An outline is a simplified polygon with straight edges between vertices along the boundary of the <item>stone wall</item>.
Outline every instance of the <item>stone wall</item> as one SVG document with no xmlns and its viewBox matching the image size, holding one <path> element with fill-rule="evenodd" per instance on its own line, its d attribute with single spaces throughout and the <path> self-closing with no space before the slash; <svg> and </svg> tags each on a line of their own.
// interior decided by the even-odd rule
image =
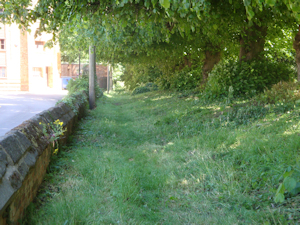
<svg viewBox="0 0 300 225">
<path fill-rule="evenodd" d="M 68 135 L 70 135 L 74 126 L 79 118 L 83 116 L 87 102 L 87 95 L 83 91 L 82 95 L 75 96 L 73 103 L 73 108 L 62 102 L 56 106 L 42 112 L 13 129 L 4 136 L 0 137 L 0 225 L 13 224 L 19 224 L 18 222 L 24 215 L 26 208 L 32 201 L 36 195 L 38 189 L 43 180 L 45 174 L 53 152 L 53 145 L 43 132 L 42 124 L 53 122 L 58 119 L 63 122 L 64 126 L 67 130 L 64 137 L 59 140 L 61 145 L 65 143 Z"/>
</svg>

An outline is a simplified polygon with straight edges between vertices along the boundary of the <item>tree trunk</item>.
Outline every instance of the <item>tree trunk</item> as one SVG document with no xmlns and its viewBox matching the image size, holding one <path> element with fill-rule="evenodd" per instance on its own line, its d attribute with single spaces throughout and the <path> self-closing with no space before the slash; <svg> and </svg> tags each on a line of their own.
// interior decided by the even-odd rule
<svg viewBox="0 0 300 225">
<path fill-rule="evenodd" d="M 189 54 L 186 56 L 184 56 L 184 65 L 189 67 L 190 69 L 192 65 L 191 59 L 190 61 L 189 57 Z"/>
<path fill-rule="evenodd" d="M 265 38 L 267 34 L 267 27 L 259 27 L 258 25 L 254 24 L 252 27 L 248 28 L 245 32 L 245 36 L 240 39 L 240 46 L 241 44 L 239 55 L 239 60 L 242 61 L 248 61 L 259 57 L 262 52 L 264 51 L 265 39 Z"/>
<path fill-rule="evenodd" d="M 299 24 L 299 28 L 298 32 L 295 37 L 293 44 L 293 46 L 296 52 L 296 56 L 295 56 L 297 68 L 297 80 L 299 83 L 300 79 L 300 26 Z"/>
<path fill-rule="evenodd" d="M 211 51 L 207 50 L 205 51 L 205 55 L 204 64 L 202 70 L 202 76 L 203 78 L 202 83 L 206 83 L 206 80 L 207 82 L 209 72 L 213 69 L 214 65 L 215 65 L 220 61 L 221 57 L 221 52 L 219 51 Z"/>
<path fill-rule="evenodd" d="M 192 65 L 192 62 L 190 58 L 190 54 L 189 53 L 183 57 L 183 61 L 180 63 L 178 67 L 179 71 L 182 71 L 180 70 L 184 69 L 187 65 L 190 69 Z"/>
</svg>

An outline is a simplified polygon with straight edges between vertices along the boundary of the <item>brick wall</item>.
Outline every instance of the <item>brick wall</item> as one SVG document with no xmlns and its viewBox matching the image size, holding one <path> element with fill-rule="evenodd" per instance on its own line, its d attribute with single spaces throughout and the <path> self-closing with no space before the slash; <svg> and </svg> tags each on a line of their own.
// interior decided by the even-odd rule
<svg viewBox="0 0 300 225">
<path fill-rule="evenodd" d="M 79 71 L 79 64 L 61 64 L 61 72 L 62 70 L 61 76 L 64 77 L 78 77 Z M 96 67 L 96 71 L 97 77 L 106 77 L 107 75 L 107 66 L 101 65 L 97 65 Z M 81 75 L 84 73 L 88 74 L 88 64 L 80 64 L 80 67 Z"/>
<path fill-rule="evenodd" d="M 4 136 L 0 138 L 0 225 L 10 224 L 15 225 L 19 224 L 18 220 L 24 216 L 26 207 L 30 204 L 36 195 L 38 189 L 43 180 L 47 167 L 49 164 L 53 150 L 52 145 L 43 133 L 41 123 L 49 123 L 58 119 L 63 122 L 67 130 L 65 138 L 60 140 L 60 144 L 65 144 L 67 136 L 71 134 L 74 125 L 77 121 L 83 115 L 87 101 L 87 96 L 84 92 L 85 102 L 78 104 L 81 95 L 74 96 L 73 104 L 79 113 L 74 113 L 70 106 L 63 103 L 49 109 L 35 116 L 17 127 L 13 129 Z"/>
<path fill-rule="evenodd" d="M 79 68 L 79 64 L 61 64 L 61 68 L 62 74 L 61 72 L 62 77 L 68 77 L 77 78 L 79 73 L 78 74 Z M 97 82 L 100 88 L 102 88 L 106 89 L 107 87 L 107 66 L 101 65 L 97 65 L 96 68 Z M 83 73 L 88 74 L 88 65 L 86 64 L 80 64 L 81 76 Z"/>
</svg>

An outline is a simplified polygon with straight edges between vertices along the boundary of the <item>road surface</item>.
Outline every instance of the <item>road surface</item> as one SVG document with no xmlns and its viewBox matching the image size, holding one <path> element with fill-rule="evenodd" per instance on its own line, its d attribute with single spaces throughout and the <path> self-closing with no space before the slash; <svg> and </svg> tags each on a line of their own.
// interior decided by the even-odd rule
<svg viewBox="0 0 300 225">
<path fill-rule="evenodd" d="M 67 93 L 67 91 L 46 91 L 42 93 L 32 92 L 0 92 L 0 136 L 2 136 L 13 128 L 19 125 L 24 121 L 29 119 L 35 115 L 51 107 L 55 106 L 56 102 L 64 97 Z"/>
</svg>

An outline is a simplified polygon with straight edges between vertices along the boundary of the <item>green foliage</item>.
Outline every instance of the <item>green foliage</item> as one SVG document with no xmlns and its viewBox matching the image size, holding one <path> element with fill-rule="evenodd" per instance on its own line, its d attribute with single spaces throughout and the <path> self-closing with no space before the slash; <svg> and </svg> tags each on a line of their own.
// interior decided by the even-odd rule
<svg viewBox="0 0 300 225">
<path fill-rule="evenodd" d="M 229 119 L 230 121 L 234 121 L 236 125 L 240 125 L 243 124 L 245 125 L 250 123 L 258 119 L 265 117 L 265 116 L 269 111 L 269 109 L 261 105 L 245 105 L 247 106 L 238 107 L 234 107 L 232 111 L 229 115 Z"/>
<path fill-rule="evenodd" d="M 70 94 L 72 94 L 76 92 L 84 90 L 84 91 L 88 92 L 89 88 L 89 79 L 87 75 L 84 75 L 74 80 L 70 79 L 67 85 L 67 90 L 68 90 Z M 95 84 L 95 94 L 97 98 L 104 96 L 102 91 L 98 85 L 96 81 Z"/>
<path fill-rule="evenodd" d="M 142 86 L 138 87 L 137 87 L 133 90 L 132 95 L 135 95 L 148 92 L 158 90 L 158 86 L 156 84 L 152 83 L 151 84 L 150 82 Z"/>
<path fill-rule="evenodd" d="M 265 59 L 256 60 L 249 62 L 239 62 L 232 60 L 222 62 L 215 66 L 209 76 L 205 91 L 207 95 L 212 97 L 227 96 L 229 87 L 232 86 L 234 90 L 234 96 L 253 96 L 257 93 L 262 92 L 266 88 L 270 87 L 280 81 L 288 81 L 294 78 L 296 73 L 292 67 L 288 64 L 280 62 L 273 61 L 269 61 Z"/>
<path fill-rule="evenodd" d="M 254 33 L 260 33 L 258 27 L 268 27 L 268 38 L 266 48 L 269 52 L 269 58 L 276 59 L 288 55 L 290 61 L 292 57 L 291 47 L 285 47 L 292 39 L 293 33 L 297 28 L 296 24 L 298 4 L 272 0 L 260 1 L 256 0 L 238 1 L 214 1 L 210 0 L 196 1 L 181 1 L 159 0 L 130 1 L 126 0 L 118 1 L 104 1 L 94 0 L 92 5 L 89 0 L 84 0 L 79 2 L 69 1 L 54 1 L 40 0 L 39 3 L 27 10 L 24 9 L 29 5 L 30 1 L 14 0 L 0 4 L 5 10 L 1 16 L 6 21 L 10 22 L 15 21 L 25 26 L 39 19 L 40 23 L 39 32 L 46 31 L 58 35 L 65 60 L 71 61 L 76 60 L 79 52 L 87 54 L 87 46 L 92 44 L 97 46 L 97 55 L 100 60 L 114 64 L 119 62 L 133 66 L 141 65 L 139 69 L 127 70 L 124 76 L 125 85 L 131 90 L 143 83 L 153 82 L 159 77 L 162 88 L 170 88 L 180 90 L 195 88 L 200 81 L 201 69 L 191 76 L 183 69 L 183 65 L 201 67 L 203 57 L 207 51 L 219 50 L 224 52 L 225 57 L 235 56 L 239 47 L 238 39 L 242 37 L 247 42 L 246 34 Z M 251 74 L 253 67 L 247 68 L 243 67 L 244 72 L 250 76 L 244 75 L 238 76 L 237 79 L 242 78 L 242 85 L 232 85 L 237 95 L 250 94 L 264 88 L 265 81 L 260 80 L 261 74 Z M 211 96 L 223 95 L 224 89 L 214 82 L 210 92 Z M 163 76 L 153 74 L 149 80 L 148 67 L 154 67 L 163 72 Z M 228 92 L 228 84 L 224 91 Z M 259 35 L 249 35 L 258 38 Z M 281 53 L 278 57 L 273 54 Z M 267 70 L 262 70 L 263 74 Z M 248 90 L 244 89 L 248 86 Z"/>
<path fill-rule="evenodd" d="M 137 87 L 133 90 L 132 95 L 133 95 L 144 93 L 152 91 L 149 89 L 151 88 L 149 88 L 145 86 L 139 86 L 141 87 Z"/>
<path fill-rule="evenodd" d="M 181 91 L 182 90 L 189 90 L 197 88 L 201 84 L 202 78 L 202 70 L 200 66 L 195 68 L 190 68 L 187 66 L 182 69 L 169 74 L 170 75 L 161 76 L 157 81 L 160 87 L 164 89 L 173 89 Z"/>
<path fill-rule="evenodd" d="M 149 82 L 145 84 L 145 87 L 152 88 L 154 90 L 158 90 L 158 86 L 154 83 Z"/>
<path fill-rule="evenodd" d="M 78 114 L 78 104 L 88 103 L 87 102 L 87 95 L 85 90 L 81 90 L 76 92 L 70 93 L 61 100 L 60 100 L 55 104 L 60 104 L 58 103 L 62 102 L 68 105 L 72 109 L 75 114 Z"/>
<path fill-rule="evenodd" d="M 290 81 L 292 82 L 280 82 L 276 84 L 274 84 L 271 88 L 264 90 L 264 92 L 256 96 L 255 99 L 260 102 L 266 104 L 287 103 L 291 103 L 295 104 L 296 103 L 300 103 L 300 87 L 299 83 L 297 83 Z"/>
<path fill-rule="evenodd" d="M 76 80 L 70 79 L 67 85 L 67 89 L 70 94 L 74 93 L 80 90 L 83 90 L 88 91 L 89 85 L 89 80 L 87 76 L 80 76 L 82 77 L 78 77 Z"/>
<path fill-rule="evenodd" d="M 38 124 L 42 125 L 43 129 L 43 133 L 46 138 L 48 141 L 53 143 L 53 147 L 55 147 L 53 154 L 57 154 L 59 150 L 59 144 L 58 140 L 63 137 L 64 134 L 67 130 L 67 128 L 64 128 L 63 123 L 58 118 L 56 121 L 46 124 L 41 122 Z"/>
<path fill-rule="evenodd" d="M 290 165 L 287 169 L 283 175 L 283 181 L 279 186 L 277 190 L 275 195 L 275 199 L 274 199 L 276 203 L 279 202 L 284 202 L 285 198 L 285 194 L 291 196 L 289 197 L 294 196 L 300 193 L 300 168 L 298 164 L 295 169 L 294 171 Z"/>
<path fill-rule="evenodd" d="M 261 106 L 254 107 L 245 100 L 241 101 L 228 96 L 226 109 L 221 109 L 223 102 L 216 101 L 207 103 L 202 99 L 191 96 L 180 98 L 178 93 L 166 92 L 161 91 L 132 96 L 127 94 L 117 94 L 113 92 L 108 96 L 98 100 L 98 107 L 80 122 L 66 151 L 61 151 L 57 162 L 49 168 L 60 168 L 52 171 L 51 180 L 41 193 L 50 197 L 42 198 L 40 194 L 38 198 L 43 205 L 29 215 L 28 224 L 112 224 L 165 224 L 213 224 L 296 224 L 299 220 L 299 194 L 294 195 L 288 190 L 292 190 L 295 182 L 282 176 L 286 171 L 289 164 L 294 172 L 289 176 L 299 182 L 299 170 L 296 166 L 300 147 L 299 138 L 299 118 L 300 108 L 296 107 L 291 113 L 275 114 L 271 111 L 263 115 Z M 236 111 L 241 108 L 239 115 L 242 119 L 242 112 L 247 113 L 243 118 L 251 122 L 238 124 L 223 117 L 230 106 Z M 284 183 L 284 204 L 273 202 L 280 183 Z"/>
<path fill-rule="evenodd" d="M 280 82 L 274 85 L 270 88 L 265 90 L 261 93 L 253 98 L 253 101 L 258 102 L 265 105 L 269 104 L 272 106 L 271 108 L 273 112 L 278 113 L 284 113 L 293 110 L 295 107 L 300 105 L 300 88 L 299 84 L 292 81 L 290 82 Z"/>
<path fill-rule="evenodd" d="M 162 72 L 156 67 L 154 66 L 134 65 L 127 64 L 125 67 L 125 70 L 123 75 L 121 75 L 121 80 L 125 82 L 125 86 L 130 90 L 134 90 L 135 88 L 147 83 L 152 83 L 156 81 L 158 77 L 162 76 Z"/>
<path fill-rule="evenodd" d="M 81 76 L 74 80 L 70 79 L 67 85 L 68 95 L 58 102 L 57 105 L 59 102 L 63 102 L 70 106 L 75 113 L 78 113 L 78 109 L 77 104 L 81 104 L 86 102 L 87 101 L 87 97 L 86 93 L 90 92 L 89 91 L 89 80 L 88 76 L 85 74 Z M 103 96 L 103 92 L 102 91 L 99 87 L 96 81 L 95 83 L 95 94 L 96 98 L 99 98 Z M 95 80 L 98 78 L 94 77 L 96 78 Z"/>
</svg>

